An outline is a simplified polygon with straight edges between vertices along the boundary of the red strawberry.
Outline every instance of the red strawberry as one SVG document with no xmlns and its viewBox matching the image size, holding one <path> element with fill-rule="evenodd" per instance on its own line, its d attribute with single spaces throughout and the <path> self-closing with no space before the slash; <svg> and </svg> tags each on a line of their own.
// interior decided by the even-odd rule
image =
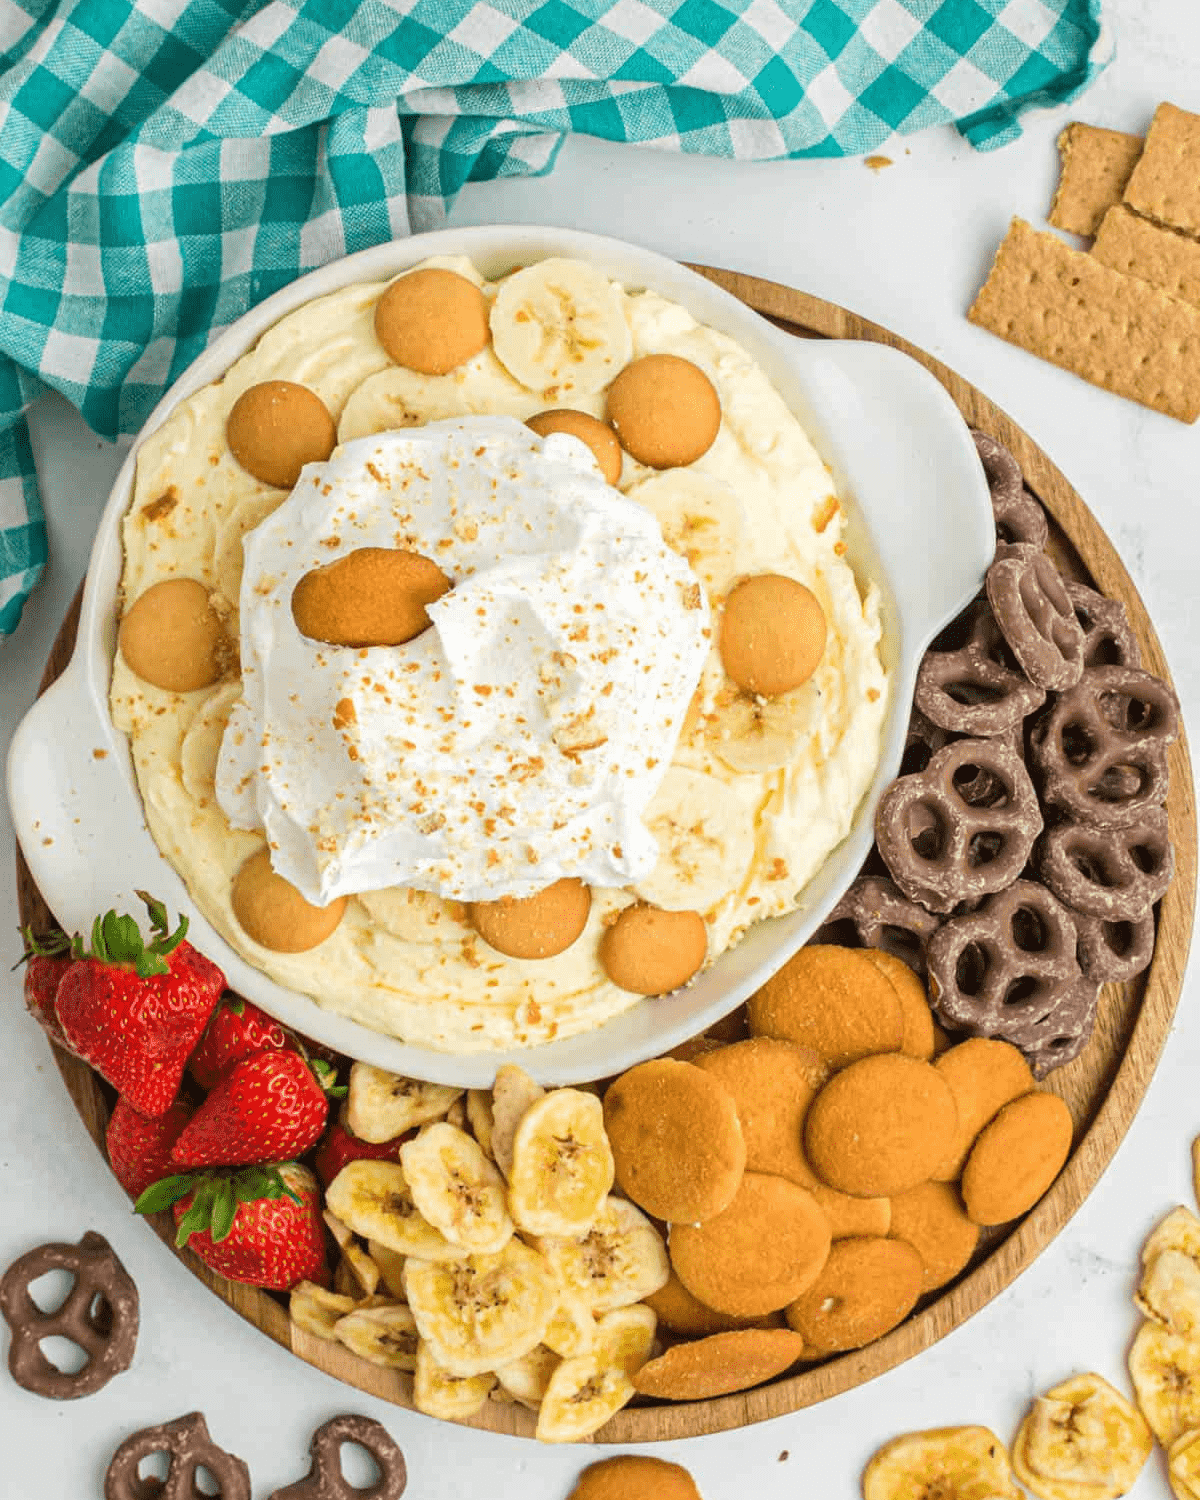
<svg viewBox="0 0 1200 1500">
<path fill-rule="evenodd" d="M 300 1156 L 314 1145 L 325 1127 L 329 1098 L 307 1061 L 297 1053 L 273 1051 L 253 1054 L 233 1066 L 212 1090 L 174 1146 L 171 1161 L 178 1168 L 268 1163 Z"/>
<path fill-rule="evenodd" d="M 221 971 L 186 942 L 187 919 L 183 916 L 175 933 L 168 935 L 165 908 L 141 891 L 156 935 L 147 947 L 135 919 L 110 911 L 94 922 L 89 952 L 78 935 L 73 942 L 74 961 L 61 979 L 56 999 L 58 1017 L 69 1045 L 142 1113 L 153 1117 L 165 1113 L 177 1095 L 187 1058 L 199 1039 L 225 983 Z"/>
<path fill-rule="evenodd" d="M 156 1118 L 144 1116 L 123 1098 L 118 1100 L 107 1125 L 106 1142 L 110 1165 L 115 1176 L 127 1193 L 136 1200 L 148 1187 L 171 1172 L 171 1149 L 193 1113 L 193 1107 L 184 1099 L 177 1099 L 164 1114 Z"/>
<path fill-rule="evenodd" d="M 409 1131 L 382 1143 L 369 1143 L 355 1136 L 341 1119 L 332 1123 L 313 1158 L 313 1164 L 318 1177 L 327 1188 L 348 1162 L 359 1159 L 398 1159 L 400 1145 L 416 1132 Z"/>
<path fill-rule="evenodd" d="M 234 994 L 226 993 L 214 1012 L 201 1042 L 190 1058 L 188 1069 L 197 1082 L 207 1093 L 232 1065 L 255 1053 L 296 1048 L 292 1034 L 253 1004 Z"/>
<path fill-rule="evenodd" d="M 70 942 L 64 933 L 53 933 L 37 939 L 27 930 L 26 935 L 27 947 L 25 955 L 24 996 L 26 1007 L 52 1040 L 65 1048 L 69 1048 L 57 1015 L 56 1002 L 59 983 L 71 964 Z"/>
<path fill-rule="evenodd" d="M 153 1213 L 171 1207 L 177 1227 L 176 1246 L 188 1245 L 206 1265 L 228 1279 L 274 1290 L 288 1290 L 302 1279 L 328 1284 L 320 1190 L 315 1178 L 303 1165 L 290 1162 L 278 1166 L 249 1168 L 235 1173 L 190 1173 L 164 1179 L 145 1191 L 135 1205 L 139 1213 Z"/>
</svg>

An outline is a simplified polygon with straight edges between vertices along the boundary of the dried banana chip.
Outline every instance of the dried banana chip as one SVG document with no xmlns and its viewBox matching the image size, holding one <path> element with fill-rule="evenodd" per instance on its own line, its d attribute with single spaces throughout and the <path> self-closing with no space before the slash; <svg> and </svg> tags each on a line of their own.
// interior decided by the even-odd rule
<svg viewBox="0 0 1200 1500">
<path fill-rule="evenodd" d="M 467 1121 L 471 1131 L 485 1153 L 494 1160 L 492 1141 L 493 1123 L 492 1096 L 490 1091 L 471 1089 L 466 1096 L 466 1109 Z"/>
<path fill-rule="evenodd" d="M 1115 1500 L 1133 1485 L 1152 1449 L 1153 1439 L 1143 1417 L 1122 1394 L 1095 1373 L 1070 1377 L 1034 1401 L 1013 1442 L 1012 1463 L 1018 1479 L 1042 1500 Z"/>
<path fill-rule="evenodd" d="M 561 1362 L 560 1357 L 542 1343 L 519 1359 L 499 1366 L 495 1372 L 502 1389 L 523 1405 L 536 1411 L 539 1407 L 552 1374 Z"/>
<path fill-rule="evenodd" d="M 513 1140 L 509 1177 L 509 1207 L 516 1226 L 529 1233 L 567 1236 L 582 1235 L 592 1225 L 614 1181 L 614 1161 L 605 1130 L 602 1102 L 590 1093 L 561 1087 L 533 1103 L 522 1115 Z"/>
<path fill-rule="evenodd" d="M 1177 1500 L 1200 1500 L 1200 1430 L 1192 1430 L 1183 1434 L 1172 1443 L 1168 1452 L 1168 1478 Z"/>
<path fill-rule="evenodd" d="M 497 1070 L 492 1090 L 490 1154 L 507 1178 L 511 1170 L 513 1144 L 517 1128 L 527 1109 L 547 1092 L 516 1064 L 505 1064 Z"/>
<path fill-rule="evenodd" d="M 368 1309 L 356 1309 L 338 1320 L 334 1328 L 335 1337 L 354 1353 L 371 1362 L 385 1367 L 409 1371 L 415 1370 L 417 1338 L 416 1322 L 409 1308 L 401 1304 Z"/>
<path fill-rule="evenodd" d="M 326 1204 L 358 1234 L 402 1255 L 429 1260 L 448 1260 L 461 1258 L 464 1252 L 425 1219 L 416 1206 L 402 1166 L 399 1162 L 358 1159 L 347 1164 L 326 1190 Z"/>
<path fill-rule="evenodd" d="M 371 1238 L 367 1243 L 367 1251 L 378 1268 L 383 1286 L 389 1295 L 400 1302 L 406 1302 L 406 1296 L 403 1283 L 403 1269 L 406 1256 Z"/>
<path fill-rule="evenodd" d="M 666 1246 L 651 1221 L 630 1202 L 609 1196 L 588 1233 L 577 1237 L 542 1236 L 535 1242 L 558 1275 L 567 1292 L 579 1296 L 596 1314 L 635 1303 L 665 1285 L 671 1273 Z"/>
<path fill-rule="evenodd" d="M 1153 1322 L 1144 1322 L 1133 1343 L 1127 1360 L 1139 1407 L 1158 1441 L 1166 1448 L 1185 1432 L 1200 1427 L 1200 1342 L 1181 1338 Z"/>
<path fill-rule="evenodd" d="M 420 1125 L 442 1118 L 463 1090 L 421 1081 L 390 1073 L 363 1062 L 355 1062 L 351 1067 L 346 1108 L 346 1121 L 353 1134 L 369 1143 L 382 1143 Z"/>
<path fill-rule="evenodd" d="M 448 1264 L 408 1259 L 404 1272 L 405 1290 L 423 1340 L 428 1342 L 439 1364 L 454 1375 L 476 1375 L 518 1359 L 541 1342 L 560 1299 L 560 1288 L 552 1271 L 539 1253 L 514 1238 L 497 1254 L 471 1256 Z"/>
<path fill-rule="evenodd" d="M 488 1372 L 469 1377 L 455 1376 L 441 1366 L 427 1342 L 420 1340 L 417 1345 L 413 1389 L 414 1404 L 418 1410 L 428 1415 L 448 1420 L 464 1420 L 476 1414 L 483 1405 L 496 1382 L 495 1373 Z"/>
<path fill-rule="evenodd" d="M 1023 1500 L 1013 1480 L 1007 1451 L 996 1435 L 983 1426 L 965 1426 L 930 1430 L 903 1435 L 884 1445 L 870 1460 L 862 1476 L 863 1500 L 957 1500 Z"/>
<path fill-rule="evenodd" d="M 498 1253 L 513 1236 L 513 1222 L 508 1211 L 504 1179 L 470 1134 L 442 1121 L 428 1126 L 400 1148 L 400 1162 L 414 1202 L 422 1217 L 463 1253 L 481 1255 Z"/>
<path fill-rule="evenodd" d="M 296 1326 L 317 1337 L 333 1341 L 336 1336 L 334 1330 L 339 1319 L 354 1310 L 357 1299 L 330 1291 L 310 1281 L 301 1281 L 292 1289 L 289 1300 L 289 1317 Z"/>
<path fill-rule="evenodd" d="M 543 1343 L 563 1359 L 591 1352 L 595 1338 L 596 1320 L 587 1304 L 576 1294 L 564 1292 L 544 1336 Z"/>
<path fill-rule="evenodd" d="M 1163 1220 L 1146 1240 L 1141 1253 L 1143 1273 L 1133 1299 L 1144 1314 L 1180 1336 L 1193 1336 L 1200 1328 L 1200 1221 L 1184 1207 L 1177 1207 Z"/>
</svg>

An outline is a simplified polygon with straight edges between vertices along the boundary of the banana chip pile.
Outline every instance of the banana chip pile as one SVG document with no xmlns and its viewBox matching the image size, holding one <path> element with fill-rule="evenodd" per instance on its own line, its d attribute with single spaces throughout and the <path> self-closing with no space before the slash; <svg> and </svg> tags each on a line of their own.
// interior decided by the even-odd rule
<svg viewBox="0 0 1200 1500">
<path fill-rule="evenodd" d="M 1142 1274 L 1133 1300 L 1145 1317 L 1129 1351 L 1128 1364 L 1140 1408 L 1155 1437 L 1167 1452 L 1169 1480 L 1178 1500 L 1200 1500 L 1200 1220 L 1182 1205 L 1171 1211 L 1147 1238 L 1142 1251 Z"/>
<path fill-rule="evenodd" d="M 412 1374 L 414 1405 L 426 1414 L 453 1420 L 470 1418 L 488 1398 L 513 1400 L 538 1412 L 536 1437 L 549 1442 L 579 1441 L 591 1435 L 635 1395 L 632 1378 L 654 1352 L 656 1315 L 641 1299 L 660 1289 L 670 1277 L 666 1247 L 655 1225 L 633 1203 L 610 1195 L 615 1171 L 598 1096 L 583 1089 L 543 1090 L 516 1066 L 499 1070 L 494 1091 L 460 1091 L 404 1080 L 357 1063 L 352 1071 L 347 1116 L 359 1136 L 382 1141 L 419 1126 L 399 1148 L 399 1160 L 354 1159 L 343 1167 L 326 1191 L 326 1219 L 342 1253 L 332 1292 L 304 1281 L 291 1292 L 290 1312 L 294 1326 L 318 1338 L 335 1340 L 371 1363 Z"/>
</svg>

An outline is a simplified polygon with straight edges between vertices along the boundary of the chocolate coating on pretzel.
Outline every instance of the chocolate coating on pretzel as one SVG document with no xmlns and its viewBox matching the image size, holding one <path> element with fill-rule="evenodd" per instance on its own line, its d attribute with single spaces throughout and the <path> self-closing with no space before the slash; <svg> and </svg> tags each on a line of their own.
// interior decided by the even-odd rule
<svg viewBox="0 0 1200 1500">
<path fill-rule="evenodd" d="M 987 479 L 998 539 L 1002 544 L 1026 543 L 1041 549 L 1046 545 L 1048 534 L 1046 515 L 1039 502 L 1025 490 L 1020 469 L 1011 452 L 995 438 L 972 428 L 971 433 Z"/>
<path fill-rule="evenodd" d="M 1133 667 L 1104 666 L 1088 669 L 1075 687 L 1061 694 L 1036 727 L 1032 741 L 1032 759 L 1041 776 L 1043 797 L 1077 820 L 1098 828 L 1113 829 L 1133 825 L 1164 801 L 1168 788 L 1167 746 L 1178 736 L 1179 704 L 1171 688 L 1160 679 Z"/>
<path fill-rule="evenodd" d="M 1031 682 L 1015 659 L 986 599 L 975 600 L 939 638 L 923 658 L 915 686 L 915 705 L 931 723 L 955 733 L 991 738 L 1020 728 L 1022 720 L 1045 702 L 1045 690 Z"/>
<path fill-rule="evenodd" d="M 251 1500 L 250 1476 L 245 1462 L 212 1442 L 202 1413 L 196 1412 L 135 1432 L 116 1449 L 104 1481 L 104 1500 L 191 1500 L 210 1492 L 198 1489 L 195 1472 L 203 1466 L 217 1483 L 220 1500 Z M 165 1451 L 169 1458 L 166 1481 L 138 1475 L 139 1464 L 152 1454 Z"/>
<path fill-rule="evenodd" d="M 139 1318 L 139 1301 L 136 1286 L 105 1237 L 89 1230 L 77 1244 L 46 1243 L 26 1253 L 11 1265 L 0 1280 L 0 1313 L 11 1328 L 8 1366 L 15 1381 L 27 1391 L 55 1400 L 69 1400 L 93 1394 L 131 1364 L 136 1346 Z M 65 1270 L 73 1276 L 73 1284 L 64 1302 L 53 1312 L 43 1312 L 29 1293 L 30 1285 L 51 1270 Z M 42 1352 L 39 1342 L 51 1336 L 65 1337 L 87 1354 L 86 1363 L 76 1372 L 60 1371 Z"/>
<path fill-rule="evenodd" d="M 1025 865 L 1043 823 L 1036 794 L 1022 761 L 1010 747 L 996 740 L 960 739 L 936 753 L 923 773 L 899 778 L 886 789 L 877 809 L 875 826 L 877 846 L 897 886 L 910 899 L 935 912 L 949 912 L 960 902 L 975 901 L 1012 883 Z"/>
<path fill-rule="evenodd" d="M 315 1431 L 310 1446 L 312 1460 L 310 1472 L 306 1477 L 272 1493 L 268 1500 L 400 1500 L 407 1485 L 406 1465 L 401 1449 L 378 1421 L 362 1415 L 344 1414 L 332 1418 Z M 380 1477 L 373 1485 L 363 1488 L 351 1485 L 345 1476 L 341 1463 L 341 1446 L 346 1443 L 358 1444 L 370 1454 L 379 1469 Z"/>
<path fill-rule="evenodd" d="M 927 944 L 932 1009 L 946 1027 L 975 1036 L 1000 1038 L 1021 1049 L 1035 1070 L 1065 1062 L 1072 1043 L 1090 1026 L 1099 987 L 1084 980 L 1076 954 L 1077 933 L 1073 915 L 1045 887 L 1033 881 L 1017 880 L 1008 888 L 988 897 L 975 912 L 949 919 Z"/>
<path fill-rule="evenodd" d="M 1084 635 L 1083 656 L 1085 669 L 1110 665 L 1138 668 L 1141 664 L 1141 652 L 1123 604 L 1073 580 L 1064 580 L 1066 590 Z"/>
<path fill-rule="evenodd" d="M 925 943 L 939 925 L 939 919 L 923 907 L 908 899 L 892 881 L 884 877 L 866 876 L 855 880 L 810 940 L 814 944 L 826 943 L 881 949 L 902 960 L 922 979 L 926 974 Z"/>
<path fill-rule="evenodd" d="M 1084 974 L 1098 983 L 1122 983 L 1131 980 L 1148 967 L 1153 957 L 1156 938 L 1156 925 L 1153 910 L 1149 909 L 1133 919 L 1112 921 L 1080 913 L 1073 913 L 1077 928 L 1079 961 Z"/>
<path fill-rule="evenodd" d="M 1028 543 L 998 546 L 996 557 L 985 578 L 985 588 L 996 622 L 1018 663 L 1032 683 L 1048 690 L 1061 691 L 1077 683 L 1083 669 L 1083 632 L 1062 579 L 1050 557 Z"/>
<path fill-rule="evenodd" d="M 1167 812 L 1162 808 L 1152 808 L 1127 827 L 1103 830 L 1078 823 L 1063 823 L 1047 831 L 1039 847 L 1036 862 L 1039 873 L 1048 887 L 1073 910 L 1109 921 L 1134 921 L 1164 895 L 1174 872 L 1174 852 L 1169 838 Z"/>
</svg>

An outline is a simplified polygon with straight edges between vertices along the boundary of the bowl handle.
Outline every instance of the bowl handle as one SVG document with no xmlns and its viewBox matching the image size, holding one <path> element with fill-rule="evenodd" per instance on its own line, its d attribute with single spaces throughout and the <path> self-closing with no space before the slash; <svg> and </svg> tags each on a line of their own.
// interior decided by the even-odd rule
<svg viewBox="0 0 1200 1500">
<path fill-rule="evenodd" d="M 127 750 L 92 700 L 77 652 L 64 672 L 25 714 L 12 739 L 7 762 L 7 792 L 15 832 L 33 879 L 41 889 L 70 893 L 56 903 L 55 915 L 66 931 L 85 930 L 95 912 L 111 904 L 115 870 L 124 865 L 129 838 L 148 837 L 143 830 L 116 827 L 112 816 L 114 759 L 122 775 L 131 776 Z"/>
<path fill-rule="evenodd" d="M 897 659 L 916 663 L 929 641 L 979 590 L 995 549 L 994 523 L 987 484 L 970 432 L 947 391 L 934 376 L 910 356 L 875 342 L 790 340 L 792 357 L 821 369 L 822 379 L 805 383 L 804 395 L 814 432 L 829 440 L 821 446 L 841 492 L 853 499 L 859 492 L 893 496 L 893 510 L 880 517 L 873 512 L 868 535 L 858 532 L 851 549 L 882 564 L 875 576 L 889 579 L 898 611 L 899 638 L 892 641 Z M 852 508 L 848 534 L 854 535 L 859 509 Z"/>
</svg>

